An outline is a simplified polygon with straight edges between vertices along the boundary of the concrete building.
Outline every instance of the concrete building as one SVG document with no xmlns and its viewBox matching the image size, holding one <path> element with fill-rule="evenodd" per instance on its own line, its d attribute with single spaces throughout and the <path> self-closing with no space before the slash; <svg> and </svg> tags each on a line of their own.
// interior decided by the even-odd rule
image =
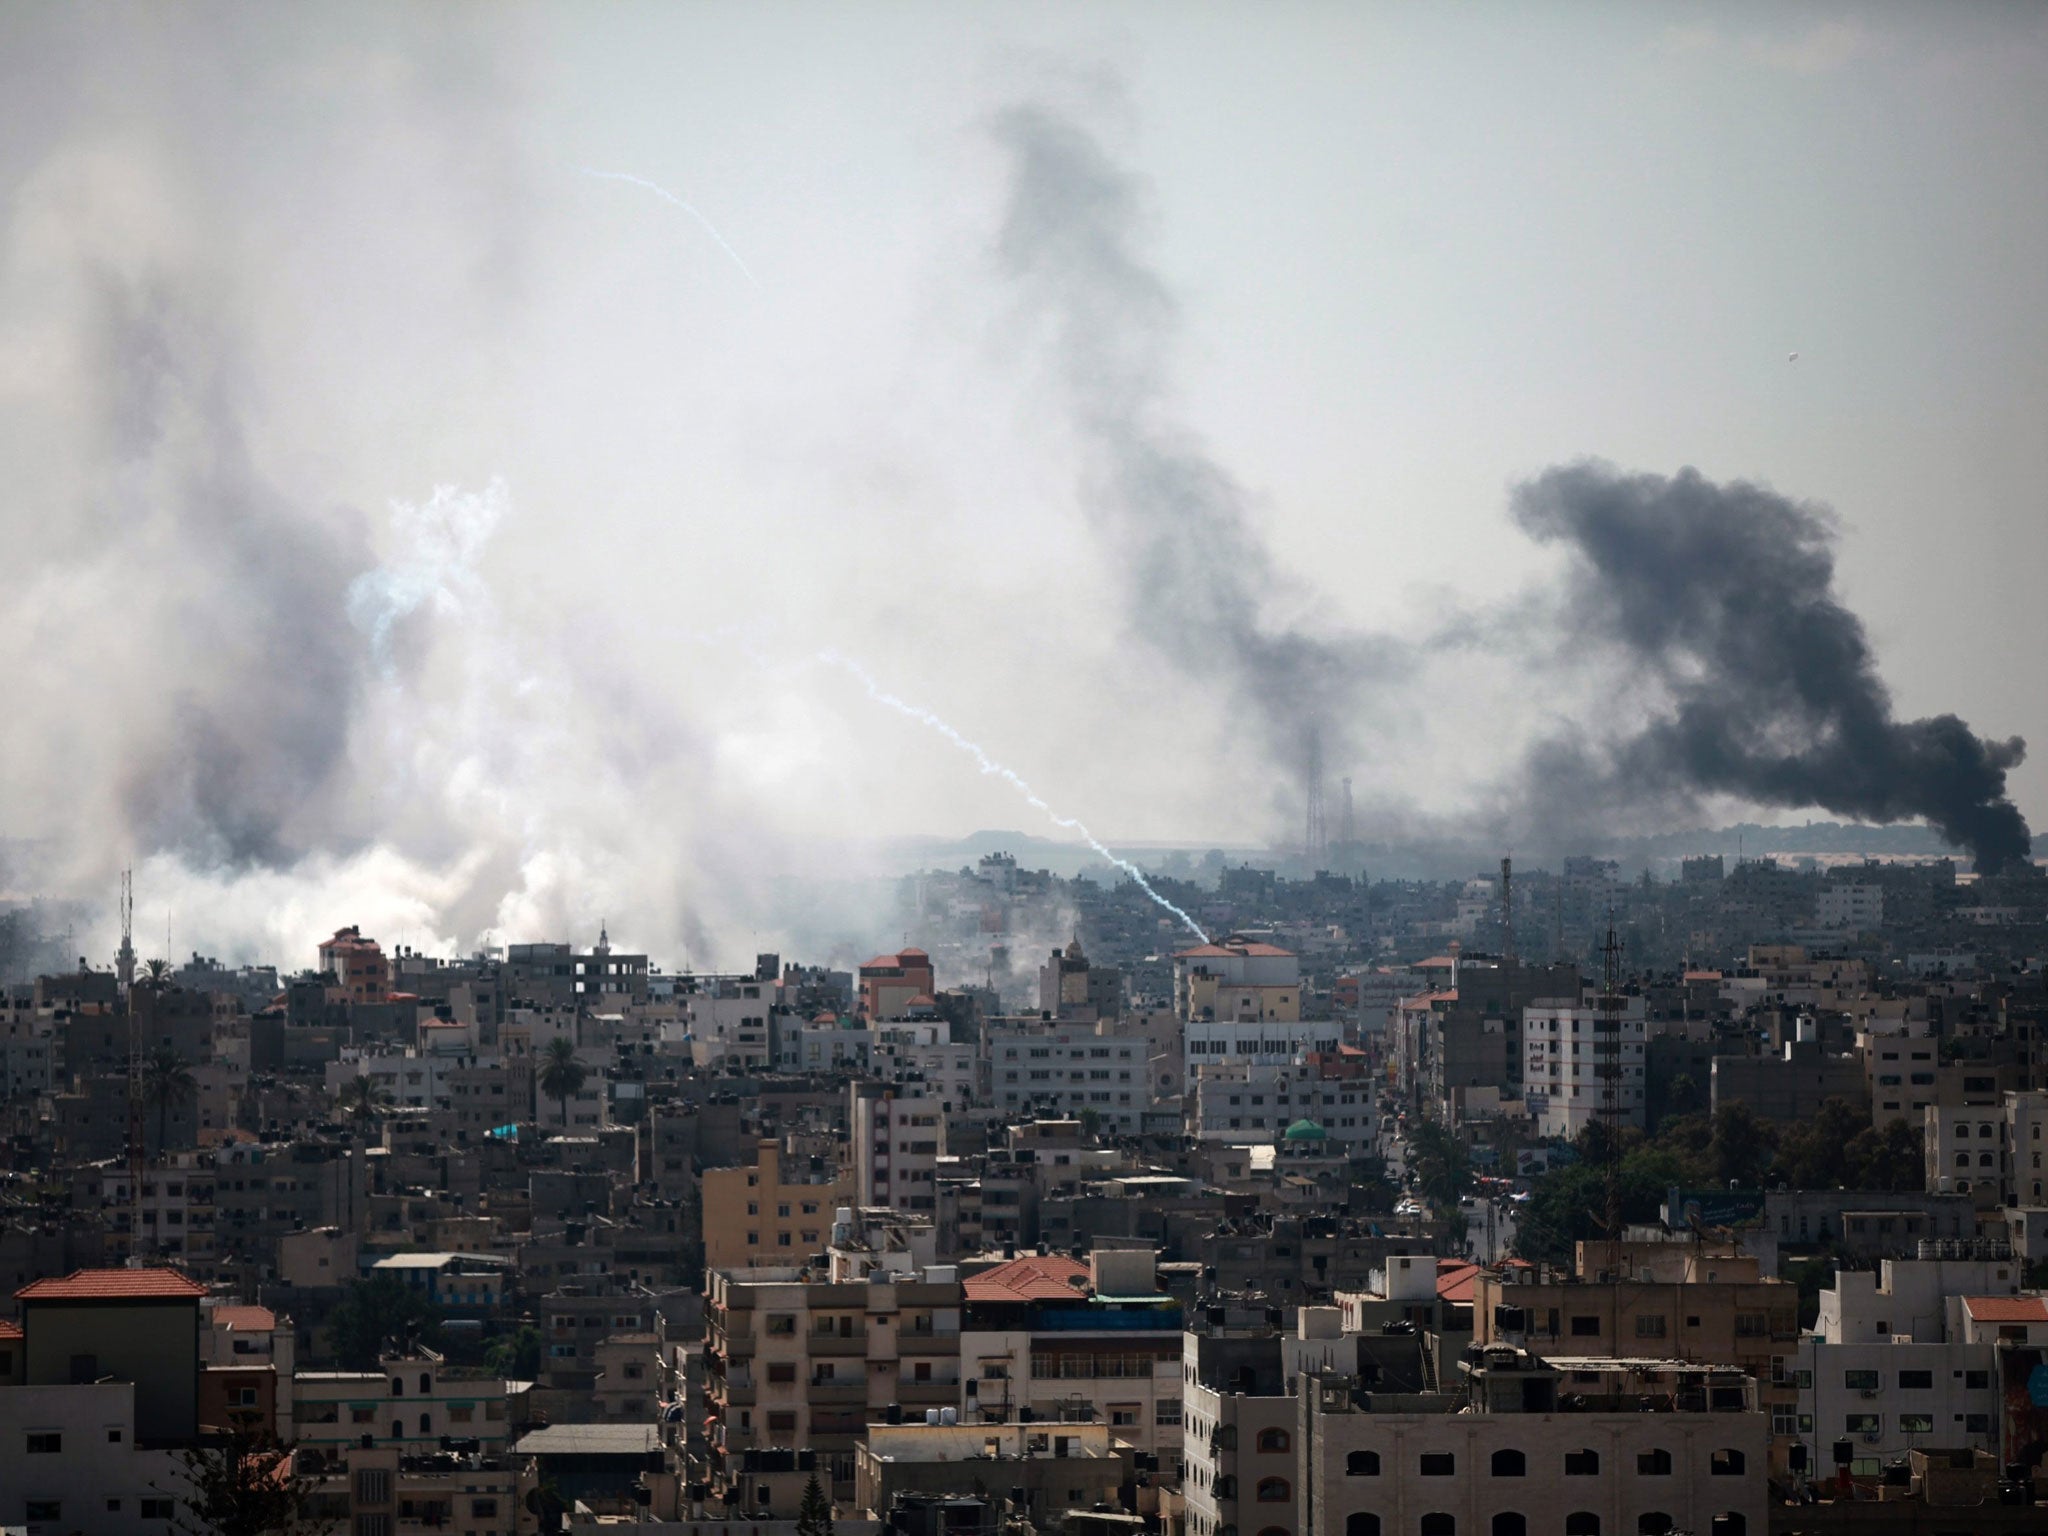
<svg viewBox="0 0 2048 1536">
<path fill-rule="evenodd" d="M 863 963 L 858 970 L 858 1009 L 869 1021 L 902 1018 L 913 1001 L 921 999 L 929 1006 L 936 994 L 935 970 L 930 957 L 923 949 L 906 948 L 894 954 L 877 956 Z"/>
<path fill-rule="evenodd" d="M 855 1177 L 821 1155 L 789 1160 L 781 1141 L 764 1138 L 758 1142 L 752 1166 L 708 1169 L 701 1175 L 705 1264 L 710 1269 L 746 1268 L 761 1264 L 788 1266 L 821 1251 L 829 1241 L 836 1210 L 858 1203 Z"/>
<path fill-rule="evenodd" d="M 1522 1536 L 1685 1531 L 1725 1536 L 1761 1536 L 1768 1528 L 1768 1493 L 1763 1475 L 1769 1431 L 1748 1378 L 1689 1359 L 1545 1357 L 1502 1348 L 1463 1363 L 1470 1406 L 1455 1412 L 1453 1395 L 1382 1393 L 1354 1376 L 1305 1374 L 1298 1397 L 1297 1470 L 1258 1476 L 1250 1507 L 1294 1496 L 1299 1514 L 1289 1536 L 1343 1532 L 1344 1536 L 1451 1535 Z M 1191 1526 L 1189 1536 L 1221 1536 Z"/>
<path fill-rule="evenodd" d="M 1107 1425 L 1073 1420 L 1030 1424 L 988 1425 L 951 1422 L 875 1425 L 856 1455 L 854 1506 L 869 1519 L 889 1513 L 900 1495 L 1007 1494 L 1041 1531 L 1061 1528 L 1066 1512 L 1118 1507 L 1118 1493 L 1132 1473 L 1132 1458 Z"/>
<path fill-rule="evenodd" d="M 292 1379 L 292 1416 L 297 1444 L 339 1462 L 347 1450 L 367 1443 L 399 1454 L 414 1455 L 438 1450 L 443 1437 L 476 1441 L 487 1450 L 502 1450 L 508 1441 L 508 1397 L 503 1379 L 452 1368 L 436 1353 L 422 1349 L 412 1353 L 384 1357 L 374 1372 L 299 1370 Z"/>
<path fill-rule="evenodd" d="M 1601 1115 L 1605 1094 L 1604 1075 L 1611 1049 L 1603 1034 L 1605 1020 L 1598 1006 L 1539 1004 L 1522 1010 L 1523 1067 L 1522 1076 L 1525 1103 L 1541 1137 L 1572 1139 Z M 1644 1124 L 1646 1019 L 1642 997 L 1626 997 L 1618 1023 L 1619 1106 L 1624 1124 L 1640 1128 Z"/>
<path fill-rule="evenodd" d="M 936 1208 L 936 1172 L 939 1158 L 945 1154 L 946 1123 L 938 1101 L 919 1092 L 920 1084 L 889 1085 L 861 1082 L 850 1085 L 849 1156 L 854 1171 L 859 1206 L 888 1206 L 899 1210 L 932 1213 Z"/>
<path fill-rule="evenodd" d="M 1207 943 L 1174 953 L 1174 1008 L 1184 1022 L 1291 1023 L 1301 1020 L 1302 997 L 1298 956 L 1281 948 L 1232 936 L 1216 943 Z"/>
<path fill-rule="evenodd" d="M 2042 1165 L 2048 1146 L 2043 1140 L 2048 1120 L 2048 1088 L 2002 1094 L 1999 1104 L 1930 1104 L 1924 1111 L 1927 1187 L 1930 1192 L 1969 1195 L 1979 1210 L 2048 1204 L 2048 1169 Z"/>
</svg>

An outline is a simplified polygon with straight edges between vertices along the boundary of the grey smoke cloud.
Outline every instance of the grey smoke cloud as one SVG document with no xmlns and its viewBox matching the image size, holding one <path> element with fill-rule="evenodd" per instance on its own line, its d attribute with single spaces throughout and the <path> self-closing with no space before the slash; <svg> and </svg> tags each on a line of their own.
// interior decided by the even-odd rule
<svg viewBox="0 0 2048 1536">
<path fill-rule="evenodd" d="M 1994 872 L 2027 856 L 2031 840 L 2024 817 L 2006 796 L 2006 774 L 2024 755 L 2024 741 L 1981 739 L 1954 715 L 1899 721 L 1859 620 L 1836 594 L 1831 515 L 1746 481 L 1715 484 L 1690 468 L 1665 478 L 1587 462 L 1550 469 L 1516 490 L 1513 516 L 1531 537 L 1569 550 L 1567 613 L 1583 633 L 1617 651 L 1661 686 L 1668 702 L 1643 726 L 1603 753 L 1555 742 L 1532 756 L 1530 770 L 1537 799 L 1640 803 L 1718 794 L 1785 809 L 1811 807 L 1883 823 L 1920 816 L 1972 853 L 1979 871 Z"/>
<path fill-rule="evenodd" d="M 1266 601 L 1287 586 L 1252 518 L 1245 490 L 1176 415 L 1167 363 L 1178 328 L 1178 309 L 1164 282 L 1141 256 L 1144 189 L 1081 123 L 1044 104 L 1025 102 L 995 114 L 989 132 L 1007 157 L 1009 174 L 996 260 L 1049 345 L 1068 414 L 1085 451 L 1084 506 L 1116 561 L 1130 630 L 1193 678 L 1221 681 L 1262 723 L 1253 748 L 1292 774 L 1315 736 L 1330 772 L 1344 772 L 1358 744 L 1354 727 L 1365 690 L 1409 670 L 1409 651 L 1386 637 L 1318 633 L 1268 622 Z"/>
</svg>

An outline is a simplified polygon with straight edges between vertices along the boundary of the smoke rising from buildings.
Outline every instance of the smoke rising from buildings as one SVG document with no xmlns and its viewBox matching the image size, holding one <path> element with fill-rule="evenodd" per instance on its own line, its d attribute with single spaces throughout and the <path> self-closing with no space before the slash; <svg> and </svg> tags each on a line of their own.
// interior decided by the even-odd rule
<svg viewBox="0 0 2048 1536">
<path fill-rule="evenodd" d="M 2023 759 L 2024 742 L 1980 739 L 1955 715 L 1899 721 L 1859 620 L 1834 591 L 1833 520 L 1819 509 L 1746 482 L 1712 483 L 1690 468 L 1668 477 L 1581 463 L 1547 470 L 1515 492 L 1513 515 L 1532 538 L 1563 545 L 1571 554 L 1565 603 L 1569 621 L 1659 684 L 1669 700 L 1646 724 L 1599 753 L 1555 744 L 1532 757 L 1537 800 L 1637 800 L 1717 794 L 1784 808 L 1814 807 L 1880 823 L 1922 817 L 1972 854 L 1979 871 L 1994 872 L 2028 856 L 2027 822 L 2006 795 L 2006 772 Z"/>
<path fill-rule="evenodd" d="M 1025 317 L 1048 344 L 1065 407 L 1084 454 L 1083 502 L 1116 564 L 1129 629 L 1193 679 L 1224 684 L 1239 708 L 1258 720 L 1255 749 L 1290 773 L 1315 751 L 1336 766 L 1348 767 L 1359 744 L 1359 712 L 1370 688 L 1408 670 L 1407 649 L 1384 637 L 1320 634 L 1270 623 L 1266 604 L 1286 585 L 1252 517 L 1246 491 L 1177 417 L 1167 366 L 1178 328 L 1177 304 L 1139 251 L 1144 189 L 1082 124 L 1046 104 L 1024 102 L 997 113 L 989 129 L 1008 162 L 1007 192 L 996 249 L 999 268 L 1023 299 Z"/>
</svg>

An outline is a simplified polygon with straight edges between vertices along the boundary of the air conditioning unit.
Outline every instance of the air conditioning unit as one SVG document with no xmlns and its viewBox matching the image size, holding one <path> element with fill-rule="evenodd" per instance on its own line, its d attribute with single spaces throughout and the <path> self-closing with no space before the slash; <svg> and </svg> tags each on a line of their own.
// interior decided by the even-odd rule
<svg viewBox="0 0 2048 1536">
<path fill-rule="evenodd" d="M 1879 1390 L 1867 1388 L 1861 1390 L 1860 1396 L 1865 1399 L 1876 1399 L 1881 1395 Z"/>
<path fill-rule="evenodd" d="M 1876 1445 L 1880 1443 L 1881 1439 L 1881 1435 L 1873 1432 L 1871 1433 L 1866 1433 L 1861 1437 L 1864 1443 L 1870 1445 Z"/>
</svg>

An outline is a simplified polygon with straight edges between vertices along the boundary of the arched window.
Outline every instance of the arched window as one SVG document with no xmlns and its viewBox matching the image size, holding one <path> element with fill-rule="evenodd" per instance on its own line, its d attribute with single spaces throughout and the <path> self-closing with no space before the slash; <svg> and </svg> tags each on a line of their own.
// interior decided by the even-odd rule
<svg viewBox="0 0 2048 1536">
<path fill-rule="evenodd" d="M 1746 1536 L 1746 1519 L 1741 1513 L 1727 1512 L 1714 1517 L 1710 1525 L 1710 1536 Z"/>
<path fill-rule="evenodd" d="M 1600 1536 L 1600 1519 L 1596 1512 L 1578 1511 L 1567 1514 L 1564 1527 L 1565 1536 Z"/>
<path fill-rule="evenodd" d="M 1526 1457 L 1520 1450 L 1504 1449 L 1492 1452 L 1490 1468 L 1491 1475 L 1495 1477 L 1522 1477 L 1526 1475 Z"/>
<path fill-rule="evenodd" d="M 1956 1154 L 1956 1167 L 1961 1170 L 1967 1170 L 1971 1166 L 1968 1151 Z"/>
<path fill-rule="evenodd" d="M 1270 1526 L 1260 1529 L 1258 1536 L 1291 1536 L 1290 1532 L 1284 1527 Z"/>
<path fill-rule="evenodd" d="M 1434 1512 L 1423 1515 L 1419 1529 L 1420 1536 L 1456 1536 L 1456 1519 L 1451 1513 Z"/>
<path fill-rule="evenodd" d="M 402 1378 L 395 1376 L 391 1379 L 390 1388 L 390 1395 L 395 1398 L 404 1396 L 404 1386 Z"/>
<path fill-rule="evenodd" d="M 390 1438 L 395 1441 L 401 1441 L 404 1437 L 403 1420 L 393 1419 L 390 1426 Z"/>
<path fill-rule="evenodd" d="M 1376 1451 L 1353 1451 L 1346 1456 L 1346 1476 L 1371 1476 L 1375 1477 L 1380 1475 L 1380 1457 Z"/>
<path fill-rule="evenodd" d="M 428 1396 L 432 1394 L 432 1384 L 430 1374 L 423 1372 L 419 1378 L 419 1395 Z"/>
<path fill-rule="evenodd" d="M 1347 1517 L 1344 1536 L 1381 1536 L 1381 1521 L 1377 1514 L 1366 1512 L 1355 1512 Z"/>
<path fill-rule="evenodd" d="M 1659 1511 L 1653 1511 L 1640 1514 L 1637 1523 L 1637 1536 L 1669 1536 L 1675 1529 L 1675 1522 L 1669 1514 Z"/>
<path fill-rule="evenodd" d="M 1994 1166 L 1993 1155 L 1989 1152 L 1979 1153 L 1978 1165 L 1980 1169 L 1988 1169 Z"/>
<path fill-rule="evenodd" d="M 1742 1475 L 1745 1468 L 1745 1456 L 1739 1449 L 1727 1448 L 1712 1452 L 1710 1459 L 1710 1474 L 1718 1476 Z"/>
<path fill-rule="evenodd" d="M 1598 1452 L 1592 1448 L 1566 1452 L 1564 1459 L 1564 1473 L 1568 1476 L 1598 1476 L 1600 1471 L 1600 1457 Z"/>
<path fill-rule="evenodd" d="M 1256 1501 L 1261 1502 L 1288 1502 L 1291 1498 L 1291 1486 L 1287 1479 L 1278 1477 L 1269 1477 L 1260 1480 L 1256 1486 Z"/>
<path fill-rule="evenodd" d="M 1494 1515 L 1491 1524 L 1491 1536 L 1528 1536 L 1528 1523 L 1525 1516 L 1517 1512 L 1502 1512 Z"/>
<path fill-rule="evenodd" d="M 1274 1428 L 1260 1430 L 1256 1442 L 1256 1448 L 1259 1453 L 1275 1454 L 1286 1453 L 1291 1450 L 1291 1437 L 1286 1429 Z"/>
<path fill-rule="evenodd" d="M 419 1433 L 424 1436 L 431 1433 L 430 1416 L 426 1413 L 421 1413 L 418 1421 Z"/>
<path fill-rule="evenodd" d="M 1673 1463 L 1671 1455 L 1668 1450 L 1658 1448 L 1638 1453 L 1637 1461 L 1637 1473 L 1642 1476 L 1671 1476 L 1673 1469 Z"/>
</svg>

